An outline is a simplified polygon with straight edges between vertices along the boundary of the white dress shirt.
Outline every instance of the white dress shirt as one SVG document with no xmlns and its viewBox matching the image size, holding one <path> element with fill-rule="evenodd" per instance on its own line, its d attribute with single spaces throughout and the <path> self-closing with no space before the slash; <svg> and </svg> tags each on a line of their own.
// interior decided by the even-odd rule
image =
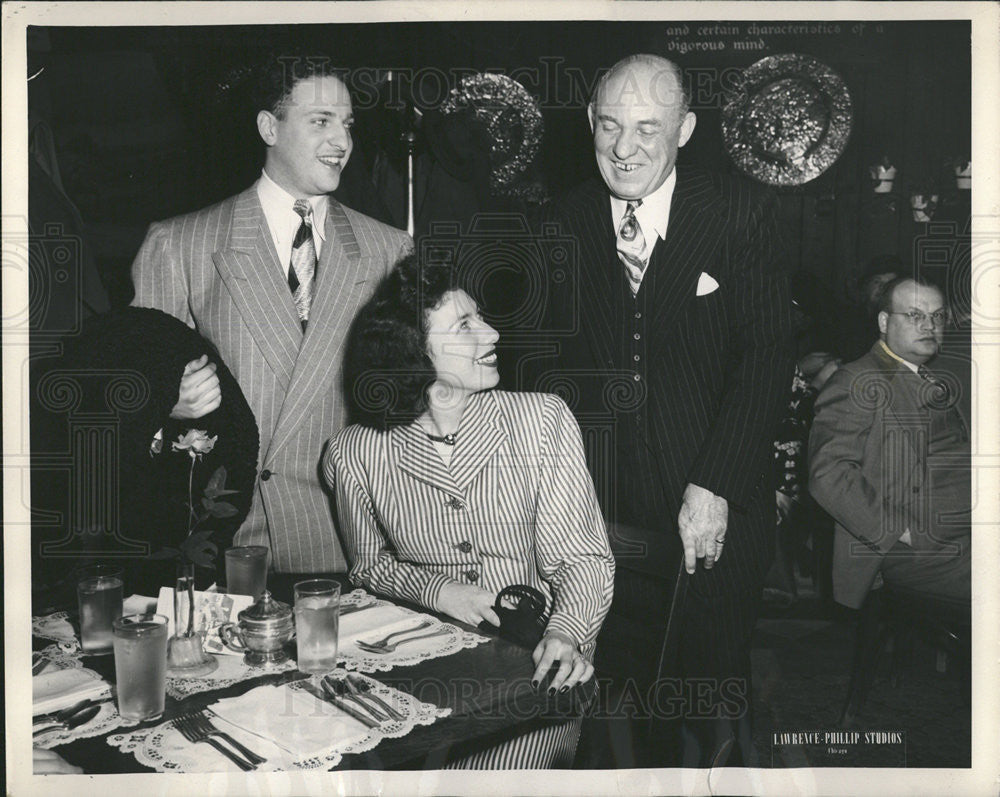
<svg viewBox="0 0 1000 797">
<path fill-rule="evenodd" d="M 651 194 L 642 198 L 642 204 L 635 212 L 635 216 L 642 231 L 645 242 L 642 258 L 648 263 L 657 239 L 664 239 L 667 231 L 673 191 L 676 183 L 676 167 L 662 185 Z M 627 208 L 627 201 L 611 195 L 610 199 L 612 222 L 616 235 Z"/>
<path fill-rule="evenodd" d="M 295 198 L 276 183 L 262 169 L 262 174 L 256 185 L 257 192 L 272 238 L 279 261 L 283 267 L 286 280 L 289 273 L 292 244 L 303 219 L 294 210 Z M 329 199 L 326 194 L 309 198 L 313 213 L 313 238 L 318 259 L 322 251 L 322 246 L 325 239 L 325 224 Z"/>
</svg>

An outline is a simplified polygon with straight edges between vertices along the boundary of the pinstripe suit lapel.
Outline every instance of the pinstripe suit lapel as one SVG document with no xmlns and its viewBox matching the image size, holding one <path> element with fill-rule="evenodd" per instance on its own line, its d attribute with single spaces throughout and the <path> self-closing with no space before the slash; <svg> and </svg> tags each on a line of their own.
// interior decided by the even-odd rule
<svg viewBox="0 0 1000 797">
<path fill-rule="evenodd" d="M 715 194 L 711 182 L 706 176 L 679 169 L 677 181 L 672 199 L 666 237 L 655 246 L 649 266 L 652 271 L 653 304 L 657 318 L 667 322 L 678 317 L 683 303 L 695 300 L 699 274 L 706 269 L 724 239 L 725 219 L 716 203 Z M 644 279 L 640 292 L 649 286 Z"/>
<path fill-rule="evenodd" d="M 294 368 L 267 456 L 272 455 L 294 435 L 297 426 L 309 413 L 313 404 L 333 388 L 342 359 L 341 354 L 349 328 L 358 309 L 373 287 L 370 282 L 379 276 L 372 271 L 372 255 L 361 248 L 357 237 L 342 207 L 331 197 L 327 220 L 327 238 L 319 263 L 317 284 L 302 348 L 293 355 Z"/>
<path fill-rule="evenodd" d="M 485 467 L 508 436 L 502 424 L 502 417 L 494 395 L 489 391 L 473 395 L 467 407 L 459 431 L 458 440 L 451 463 L 451 474 L 458 486 L 465 491 Z"/>
<path fill-rule="evenodd" d="M 423 432 L 415 423 L 402 427 L 397 427 L 392 432 L 397 457 L 396 461 L 399 468 L 415 478 L 452 495 L 464 498 L 464 492 L 456 483 L 452 475 Z"/>
<path fill-rule="evenodd" d="M 301 328 L 287 284 L 284 280 L 256 191 L 253 187 L 236 197 L 228 245 L 213 254 L 214 262 L 256 344 L 283 387 L 287 387 L 291 380 L 293 367 L 302 336 Z"/>
</svg>

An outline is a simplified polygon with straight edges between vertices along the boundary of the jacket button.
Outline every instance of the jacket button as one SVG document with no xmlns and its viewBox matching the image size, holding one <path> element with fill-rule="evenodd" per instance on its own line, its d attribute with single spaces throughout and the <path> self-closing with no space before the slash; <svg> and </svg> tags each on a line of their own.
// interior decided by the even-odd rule
<svg viewBox="0 0 1000 797">
<path fill-rule="evenodd" d="M 463 553 L 470 553 L 472 550 L 472 544 L 468 541 L 463 541 L 458 545 L 458 549 Z"/>
<path fill-rule="evenodd" d="M 475 582 L 479 579 L 479 574 L 475 569 L 470 569 L 465 574 L 467 579 L 471 582 Z"/>
<path fill-rule="evenodd" d="M 445 504 L 454 510 L 461 510 L 465 508 L 465 504 L 459 498 L 452 497 L 445 502 Z"/>
<path fill-rule="evenodd" d="M 260 479 L 265 482 L 271 478 L 272 472 L 268 469 L 263 469 L 260 474 Z"/>
</svg>

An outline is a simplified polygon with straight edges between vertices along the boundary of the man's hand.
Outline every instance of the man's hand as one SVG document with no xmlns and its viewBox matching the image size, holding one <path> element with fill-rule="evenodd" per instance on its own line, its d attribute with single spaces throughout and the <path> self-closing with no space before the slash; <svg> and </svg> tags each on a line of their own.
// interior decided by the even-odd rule
<svg viewBox="0 0 1000 797">
<path fill-rule="evenodd" d="M 567 691 L 578 683 L 586 682 L 592 677 L 594 670 L 593 664 L 580 653 L 576 644 L 566 634 L 556 631 L 549 631 L 541 640 L 532 653 L 533 660 L 536 665 L 532 683 L 536 685 L 541 682 L 555 663 L 559 662 L 559 668 L 547 688 L 549 692 Z"/>
<path fill-rule="evenodd" d="M 216 363 L 208 363 L 208 355 L 203 356 L 186 364 L 180 384 L 178 401 L 169 415 L 174 419 L 195 419 L 203 417 L 218 408 L 221 402 L 221 390 L 216 371 Z"/>
<path fill-rule="evenodd" d="M 497 595 L 477 586 L 455 582 L 447 584 L 441 588 L 438 598 L 438 607 L 440 611 L 463 622 L 473 625 L 477 625 L 484 620 L 495 626 L 499 627 L 500 619 L 492 608 Z"/>
<path fill-rule="evenodd" d="M 678 520 L 678 528 L 684 549 L 685 565 L 688 574 L 694 574 L 698 558 L 705 558 L 704 567 L 710 570 L 721 556 L 728 520 L 728 502 L 710 491 L 697 485 L 689 483 L 685 490 Z"/>
</svg>

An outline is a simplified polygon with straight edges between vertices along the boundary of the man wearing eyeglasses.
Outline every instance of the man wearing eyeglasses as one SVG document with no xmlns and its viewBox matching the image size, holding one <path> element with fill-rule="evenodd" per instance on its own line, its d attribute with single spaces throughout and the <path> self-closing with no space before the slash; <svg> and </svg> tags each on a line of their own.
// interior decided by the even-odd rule
<svg viewBox="0 0 1000 797">
<path fill-rule="evenodd" d="M 836 520 L 833 571 L 834 599 L 850 607 L 859 609 L 879 578 L 891 585 L 966 602 L 970 599 L 970 444 L 967 421 L 959 410 L 959 394 L 970 387 L 933 368 L 943 341 L 948 312 L 941 290 L 921 280 L 898 278 L 887 284 L 877 315 L 880 338 L 866 355 L 835 372 L 819 395 L 810 438 L 810 493 Z"/>
</svg>

